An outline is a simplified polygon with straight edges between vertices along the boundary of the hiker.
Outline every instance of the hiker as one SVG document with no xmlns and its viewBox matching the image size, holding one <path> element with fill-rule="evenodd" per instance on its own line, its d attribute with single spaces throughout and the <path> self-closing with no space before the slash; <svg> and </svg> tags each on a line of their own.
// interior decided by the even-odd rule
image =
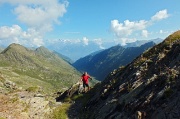
<svg viewBox="0 0 180 119">
<path fill-rule="evenodd" d="M 86 89 L 86 87 L 88 87 L 88 91 L 90 90 L 89 81 L 88 82 L 89 77 L 92 81 L 92 78 L 86 73 L 88 72 L 84 72 L 84 73 L 81 77 L 81 81 L 83 82 L 84 92 L 87 92 Z"/>
</svg>

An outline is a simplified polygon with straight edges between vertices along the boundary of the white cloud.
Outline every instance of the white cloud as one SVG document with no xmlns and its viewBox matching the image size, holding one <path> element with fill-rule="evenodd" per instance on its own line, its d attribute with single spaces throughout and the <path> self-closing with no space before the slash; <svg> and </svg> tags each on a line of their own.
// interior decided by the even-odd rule
<svg viewBox="0 0 180 119">
<path fill-rule="evenodd" d="M 135 38 L 124 38 L 126 37 L 119 39 L 114 39 L 114 43 L 117 44 L 122 44 L 120 45 L 125 46 L 127 43 L 131 43 L 137 41 L 137 39 Z"/>
<path fill-rule="evenodd" d="M 170 34 L 174 32 L 172 31 L 168 31 L 160 30 L 159 33 L 162 34 Z"/>
<path fill-rule="evenodd" d="M 60 23 L 59 18 L 63 16 L 66 12 L 66 9 L 68 5 L 68 2 L 59 3 L 57 0 L 42 0 L 38 1 L 34 0 L 28 0 L 25 2 L 24 2 L 20 0 L 15 0 L 16 2 L 17 6 L 16 6 L 14 10 L 14 14 L 17 15 L 17 19 L 21 22 L 25 24 L 30 27 L 35 29 L 38 30 L 43 33 L 52 30 L 52 25 L 55 23 Z M 9 1 L 11 3 L 15 3 L 15 2 Z"/>
<path fill-rule="evenodd" d="M 99 39 L 94 39 L 93 42 L 94 42 L 98 45 L 100 49 L 104 49 L 106 48 L 102 46 L 103 43 L 101 38 L 97 38 Z"/>
<path fill-rule="evenodd" d="M 152 15 L 151 20 L 147 21 L 146 20 L 132 21 L 126 20 L 122 23 L 121 23 L 117 20 L 112 20 L 111 23 L 111 30 L 115 35 L 118 39 L 118 40 L 122 42 L 121 44 L 123 44 L 123 45 L 131 41 L 132 39 L 132 42 L 134 38 L 130 38 L 128 37 L 132 37 L 134 33 L 139 36 L 142 35 L 142 36 L 147 38 L 149 35 L 148 31 L 146 30 L 147 28 L 148 27 L 152 25 L 157 21 L 160 21 L 161 20 L 169 17 L 169 13 L 168 15 L 166 8 L 165 10 L 162 10 L 158 12 L 153 16 Z"/>
<path fill-rule="evenodd" d="M 60 24 L 60 22 L 59 18 L 62 17 L 67 12 L 66 9 L 68 6 L 68 1 L 64 0 L 61 2 L 58 0 L 0 0 L 0 3 L 3 4 L 3 3 L 10 4 L 13 6 L 12 10 L 16 17 L 19 21 L 27 26 L 27 29 L 23 31 L 21 27 L 17 25 L 13 25 L 12 27 L 4 26 L 0 27 L 0 40 L 5 39 L 10 43 L 14 43 L 12 42 L 28 45 L 35 46 L 39 46 L 44 44 L 43 37 L 46 33 L 52 30 L 53 30 L 53 24 Z"/>
<path fill-rule="evenodd" d="M 147 30 L 142 30 L 142 36 L 147 38 L 149 33 L 148 32 Z"/>
<path fill-rule="evenodd" d="M 21 27 L 20 27 L 17 25 L 13 25 L 12 27 L 8 27 L 6 26 L 0 27 L 0 39 L 6 39 L 18 36 L 20 36 L 22 31 Z"/>
<path fill-rule="evenodd" d="M 15 15 L 17 15 L 17 19 L 21 22 L 24 23 L 29 26 L 35 28 L 40 28 L 45 25 L 50 26 L 52 26 L 53 23 L 59 23 L 59 17 L 62 17 L 66 12 L 66 8 L 67 8 L 69 3 L 65 0 L 62 2 L 61 3 L 57 0 L 21 0 L 4 0 L 1 2 L 13 4 L 15 8 L 14 7 L 14 11 L 13 9 Z"/>
<path fill-rule="evenodd" d="M 152 21 L 158 21 L 169 17 L 169 14 L 168 14 L 166 9 L 165 9 L 163 10 L 162 10 L 158 12 L 153 16 L 151 18 Z"/>
<path fill-rule="evenodd" d="M 122 46 L 126 45 L 126 43 L 131 43 L 137 41 L 135 38 L 130 38 L 132 39 L 128 38 L 122 38 L 121 37 L 120 42 Z"/>
<path fill-rule="evenodd" d="M 147 21 L 143 20 L 138 21 L 134 21 L 132 22 L 128 20 L 125 20 L 124 23 L 119 23 L 119 21 L 117 20 L 112 20 L 111 23 L 111 28 L 113 32 L 114 32 L 117 37 L 125 37 L 129 36 L 135 31 L 137 31 L 145 29 L 147 25 Z"/>
<path fill-rule="evenodd" d="M 163 32 L 163 30 L 160 30 L 159 33 L 162 34 Z"/>
<path fill-rule="evenodd" d="M 85 37 L 84 36 L 82 41 L 84 45 L 88 45 L 89 40 Z"/>
<path fill-rule="evenodd" d="M 36 44 L 37 47 L 38 45 L 38 47 L 43 45 L 44 44 L 43 40 L 44 39 L 34 38 L 32 42 L 32 45 Z"/>
<path fill-rule="evenodd" d="M 27 46 L 40 46 L 44 44 L 41 35 L 39 35 L 39 33 L 33 29 L 28 29 L 27 31 L 23 31 L 21 27 L 17 25 L 14 25 L 11 27 L 6 26 L 0 27 L 0 43 L 6 45 L 8 45 L 12 43 L 17 43 Z"/>
</svg>

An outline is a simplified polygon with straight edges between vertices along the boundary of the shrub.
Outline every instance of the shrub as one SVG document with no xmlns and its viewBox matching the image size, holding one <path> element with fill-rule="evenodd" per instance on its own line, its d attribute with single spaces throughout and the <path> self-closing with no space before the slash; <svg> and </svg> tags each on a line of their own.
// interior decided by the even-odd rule
<svg viewBox="0 0 180 119">
<path fill-rule="evenodd" d="M 171 88 L 167 88 L 164 93 L 164 95 L 167 99 L 168 98 L 172 95 L 173 91 Z"/>
</svg>

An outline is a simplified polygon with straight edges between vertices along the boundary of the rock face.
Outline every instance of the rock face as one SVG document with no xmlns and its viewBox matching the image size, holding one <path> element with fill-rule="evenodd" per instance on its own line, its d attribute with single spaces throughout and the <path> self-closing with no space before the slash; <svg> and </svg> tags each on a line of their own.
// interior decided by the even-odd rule
<svg viewBox="0 0 180 119">
<path fill-rule="evenodd" d="M 60 96 L 56 98 L 56 101 L 62 101 L 66 98 L 71 97 L 75 95 L 77 95 L 81 93 L 83 93 L 83 86 L 81 82 L 79 82 L 73 85 L 67 90 L 61 94 L 60 95 Z"/>
<path fill-rule="evenodd" d="M 80 115 L 80 118 L 97 119 L 152 119 L 156 118 L 159 119 L 180 119 L 180 31 L 178 31 L 168 37 L 161 43 L 145 52 L 125 67 L 121 67 L 117 69 L 110 73 L 102 83 L 94 88 L 93 92 L 91 92 L 91 97 L 87 103 L 84 107 Z"/>
</svg>

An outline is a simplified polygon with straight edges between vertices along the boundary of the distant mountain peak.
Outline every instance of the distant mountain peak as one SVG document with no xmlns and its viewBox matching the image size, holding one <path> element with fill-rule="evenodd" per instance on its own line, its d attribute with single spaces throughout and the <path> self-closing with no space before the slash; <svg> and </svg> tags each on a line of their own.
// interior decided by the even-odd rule
<svg viewBox="0 0 180 119">
<path fill-rule="evenodd" d="M 10 44 L 7 48 L 26 48 L 22 46 L 22 45 L 14 43 Z"/>
<path fill-rule="evenodd" d="M 152 41 L 150 41 L 146 43 L 140 46 L 141 47 L 148 46 L 151 45 L 149 46 L 154 46 L 156 44 Z"/>
<path fill-rule="evenodd" d="M 49 52 L 47 53 L 51 52 L 46 48 L 43 46 L 41 46 L 35 49 L 37 50 L 34 51 L 39 52 Z"/>
<path fill-rule="evenodd" d="M 40 50 L 38 49 L 44 50 L 48 50 L 46 47 L 42 46 L 39 47 L 35 50 Z"/>
<path fill-rule="evenodd" d="M 55 56 L 55 54 L 43 46 L 38 47 L 35 51 L 37 53 L 44 56 L 44 57 L 49 58 L 53 56 Z"/>
<path fill-rule="evenodd" d="M 30 50 L 19 44 L 13 43 L 11 44 L 3 51 L 1 52 L 4 53 L 5 53 L 9 51 L 12 52 L 14 52 L 18 51 L 20 53 L 28 53 L 26 52 Z"/>
</svg>

